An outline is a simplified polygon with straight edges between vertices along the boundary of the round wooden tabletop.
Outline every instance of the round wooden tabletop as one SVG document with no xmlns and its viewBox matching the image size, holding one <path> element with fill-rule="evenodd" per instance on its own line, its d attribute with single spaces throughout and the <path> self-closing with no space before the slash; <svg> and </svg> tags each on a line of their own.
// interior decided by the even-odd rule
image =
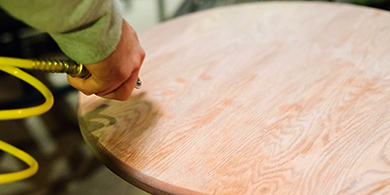
<svg viewBox="0 0 390 195">
<path fill-rule="evenodd" d="M 129 100 L 124 102 L 114 101 L 81 95 L 79 115 L 81 129 L 86 141 L 107 166 L 124 179 L 146 191 L 155 194 L 359 194 L 390 193 L 390 13 L 380 10 L 336 3 L 301 2 L 268 3 L 248 4 L 219 8 L 188 15 L 166 22 L 140 34 L 140 39 L 147 54 L 140 76 L 143 82 L 142 88 L 135 91 Z"/>
</svg>

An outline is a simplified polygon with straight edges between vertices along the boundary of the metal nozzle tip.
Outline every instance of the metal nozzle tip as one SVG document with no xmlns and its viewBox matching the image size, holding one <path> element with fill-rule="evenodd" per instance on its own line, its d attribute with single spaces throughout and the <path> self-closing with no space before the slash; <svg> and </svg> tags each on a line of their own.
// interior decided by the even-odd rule
<svg viewBox="0 0 390 195">
<path fill-rule="evenodd" d="M 137 89 L 139 89 L 141 87 L 142 83 L 140 79 L 138 77 L 137 83 L 135 87 Z"/>
</svg>

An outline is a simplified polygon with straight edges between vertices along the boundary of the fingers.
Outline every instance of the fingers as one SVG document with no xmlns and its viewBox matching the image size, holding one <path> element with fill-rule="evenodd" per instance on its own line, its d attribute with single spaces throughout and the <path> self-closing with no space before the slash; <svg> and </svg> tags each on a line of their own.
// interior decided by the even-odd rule
<svg viewBox="0 0 390 195">
<path fill-rule="evenodd" d="M 125 81 L 115 84 L 109 83 L 99 82 L 100 80 L 94 78 L 93 76 L 87 79 L 84 79 L 68 76 L 68 82 L 74 87 L 86 95 L 91 95 L 95 94 L 96 95 L 104 98 L 118 100 L 122 101 L 127 100 L 130 96 L 134 89 L 137 84 L 138 80 L 139 69 L 135 69 L 131 74 Z"/>
<path fill-rule="evenodd" d="M 100 78 L 95 78 L 95 76 L 91 76 L 90 78 L 86 79 L 72 77 L 68 75 L 67 79 L 68 79 L 69 84 L 73 85 L 72 86 L 80 91 L 86 95 L 90 95 L 100 93 L 102 94 L 111 92 L 112 91 L 119 87 L 123 81 L 117 82 L 114 84 L 106 82 L 102 82 L 98 79 Z"/>
<path fill-rule="evenodd" d="M 87 95 L 91 95 L 95 94 L 96 95 L 104 98 L 117 100 L 122 101 L 124 101 L 128 99 L 133 91 L 137 83 L 138 77 L 138 71 L 137 71 L 132 74 L 132 76 L 114 88 L 108 88 L 104 90 L 102 90 L 102 86 L 96 82 L 93 78 L 85 79 L 76 78 L 70 77 L 68 74 L 68 81 L 71 85 L 77 89 L 79 89 L 83 94 Z"/>
<path fill-rule="evenodd" d="M 74 77 L 69 76 L 71 75 L 67 75 L 67 79 L 68 83 L 74 87 L 75 88 L 82 92 L 82 93 L 86 95 L 90 95 L 94 94 L 92 90 L 88 90 L 90 89 L 88 88 L 83 87 L 85 86 L 85 82 L 89 79 L 91 78 L 85 79 Z"/>
<path fill-rule="evenodd" d="M 102 98 L 113 99 L 117 100 L 124 101 L 128 99 L 132 93 L 134 89 L 137 84 L 138 78 L 138 72 L 137 72 L 132 75 L 132 76 L 116 89 L 113 91 L 107 94 L 101 94 L 97 93 L 96 95 L 102 97 Z"/>
</svg>

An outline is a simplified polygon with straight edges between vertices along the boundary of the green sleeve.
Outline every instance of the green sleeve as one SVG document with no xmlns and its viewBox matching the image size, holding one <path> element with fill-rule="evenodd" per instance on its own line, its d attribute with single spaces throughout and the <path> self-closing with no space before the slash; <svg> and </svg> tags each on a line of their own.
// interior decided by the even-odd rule
<svg viewBox="0 0 390 195">
<path fill-rule="evenodd" d="M 119 41 L 121 32 L 122 22 L 122 18 L 120 14 L 120 4 L 119 0 L 0 0 L 0 6 L 12 16 L 41 31 L 49 33 L 59 46 L 64 53 L 74 60 L 81 63 L 94 63 L 102 60 L 109 56 L 115 49 Z"/>
</svg>

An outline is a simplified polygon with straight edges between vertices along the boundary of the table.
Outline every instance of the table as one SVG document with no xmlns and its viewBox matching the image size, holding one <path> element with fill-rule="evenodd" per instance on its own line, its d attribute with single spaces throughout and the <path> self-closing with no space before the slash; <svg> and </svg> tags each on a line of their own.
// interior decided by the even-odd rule
<svg viewBox="0 0 390 195">
<path fill-rule="evenodd" d="M 215 9 L 189 15 L 165 22 L 139 35 L 147 54 L 140 76 L 143 81 L 142 89 L 135 91 L 129 100 L 124 102 L 106 100 L 93 96 L 80 96 L 79 120 L 82 133 L 86 141 L 104 163 L 119 176 L 149 193 L 158 194 L 363 194 L 390 194 L 390 12 L 344 4 L 312 2 L 274 2 L 270 3 L 246 4 Z"/>
</svg>

